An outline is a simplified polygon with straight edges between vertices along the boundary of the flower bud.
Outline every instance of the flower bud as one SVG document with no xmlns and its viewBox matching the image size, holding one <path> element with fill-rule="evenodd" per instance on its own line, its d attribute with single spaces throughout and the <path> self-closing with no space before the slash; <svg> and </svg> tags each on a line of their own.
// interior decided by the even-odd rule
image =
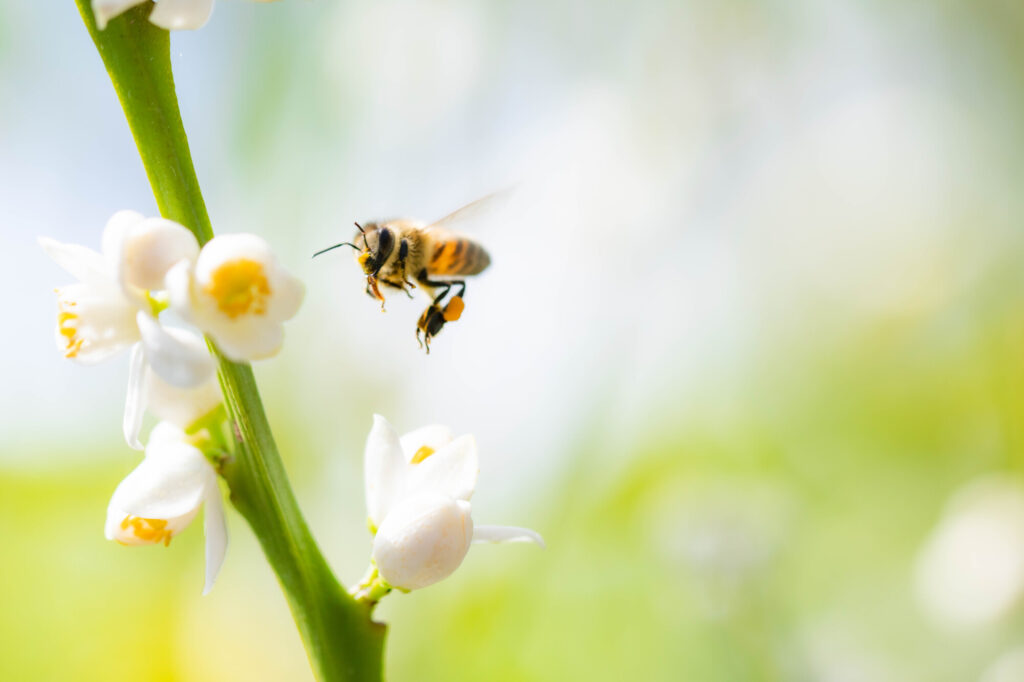
<svg viewBox="0 0 1024 682">
<path fill-rule="evenodd" d="M 462 562 L 470 546 L 473 536 L 473 524 L 470 514 L 470 503 L 437 493 L 423 493 L 409 498 L 397 505 L 387 516 L 377 531 L 373 547 L 373 558 L 383 579 L 392 587 L 407 591 L 425 587 L 444 579 L 455 571 Z"/>
</svg>

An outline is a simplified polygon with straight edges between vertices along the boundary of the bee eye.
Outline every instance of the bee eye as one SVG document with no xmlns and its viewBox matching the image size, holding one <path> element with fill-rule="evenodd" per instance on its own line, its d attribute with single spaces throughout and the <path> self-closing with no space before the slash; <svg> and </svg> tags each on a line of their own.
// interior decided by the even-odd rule
<svg viewBox="0 0 1024 682">
<path fill-rule="evenodd" d="M 394 236 L 392 231 L 388 227 L 383 227 L 378 230 L 378 235 L 376 254 L 377 258 L 382 261 L 388 257 L 394 247 Z"/>
</svg>

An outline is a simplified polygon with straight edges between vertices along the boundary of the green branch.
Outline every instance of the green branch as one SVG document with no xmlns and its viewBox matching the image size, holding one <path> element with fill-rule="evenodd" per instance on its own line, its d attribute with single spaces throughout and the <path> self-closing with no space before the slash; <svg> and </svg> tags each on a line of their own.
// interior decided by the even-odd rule
<svg viewBox="0 0 1024 682">
<path fill-rule="evenodd" d="M 232 502 L 250 524 L 283 588 L 317 679 L 325 681 L 372 681 L 381 680 L 384 627 L 371 621 L 368 607 L 351 598 L 335 578 L 315 542 L 298 508 L 268 423 L 250 366 L 245 363 L 233 363 L 218 353 L 220 383 L 236 440 L 233 459 L 224 465 L 223 474 L 230 487 Z M 97 29 L 89 0 L 75 0 L 111 78 L 135 140 L 161 214 L 190 228 L 202 244 L 214 236 L 192 162 L 177 102 L 170 61 L 169 33 L 147 22 L 152 3 L 145 3 L 112 20 L 103 32 Z"/>
</svg>

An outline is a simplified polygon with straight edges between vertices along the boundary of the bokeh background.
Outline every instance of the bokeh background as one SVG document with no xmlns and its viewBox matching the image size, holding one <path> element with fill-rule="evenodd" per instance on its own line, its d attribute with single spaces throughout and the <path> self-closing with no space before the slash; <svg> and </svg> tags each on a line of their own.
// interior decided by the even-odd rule
<svg viewBox="0 0 1024 682">
<path fill-rule="evenodd" d="M 421 592 L 387 598 L 377 613 L 391 625 L 386 664 L 391 680 L 1024 681 L 1024 275 L 1024 9 L 1005 1 L 638 0 L 633 2 L 288 0 L 267 5 L 221 0 L 207 28 L 171 37 L 179 96 L 200 179 L 216 231 L 264 235 L 309 289 L 280 356 L 256 369 L 290 473 L 313 531 L 343 582 L 355 582 L 369 557 L 361 487 L 361 447 L 375 411 L 405 430 L 436 421 L 477 435 L 483 456 L 474 519 L 537 528 L 549 548 L 476 546 L 453 578 Z M 123 548 L 102 538 L 108 495 L 138 460 L 119 435 L 127 359 L 85 369 L 63 360 L 53 344 L 54 288 L 68 279 L 34 244 L 37 234 L 97 246 L 104 221 L 117 209 L 156 210 L 119 105 L 71 1 L 0 3 L 0 279 L 4 318 L 0 362 L 0 680 L 309 680 L 307 661 L 274 578 L 242 518 L 230 511 L 231 548 L 215 591 L 202 599 L 202 532 L 197 524 L 166 548 Z M 400 215 L 429 220 L 504 187 L 514 190 L 470 231 L 493 253 L 493 267 L 469 288 L 466 313 L 423 357 L 412 336 L 421 303 L 394 299 L 384 316 L 364 294 L 357 267 L 346 254 L 310 260 L 311 252 L 350 236 L 352 221 Z"/>
</svg>

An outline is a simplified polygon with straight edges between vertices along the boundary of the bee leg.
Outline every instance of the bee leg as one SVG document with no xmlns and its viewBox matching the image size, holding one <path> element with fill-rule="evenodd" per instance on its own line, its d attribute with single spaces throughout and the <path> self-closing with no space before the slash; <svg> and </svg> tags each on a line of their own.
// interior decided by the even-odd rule
<svg viewBox="0 0 1024 682">
<path fill-rule="evenodd" d="M 406 293 L 409 298 L 415 298 L 409 289 L 415 288 L 415 285 L 407 279 L 406 268 L 406 261 L 409 250 L 409 245 L 407 239 L 401 239 L 399 246 L 399 251 L 396 266 L 401 289 Z"/>
<path fill-rule="evenodd" d="M 440 312 L 445 322 L 451 322 L 459 319 L 464 309 L 464 296 L 466 288 L 466 281 L 452 281 L 442 294 L 435 299 L 434 304 L 436 307 L 441 299 L 449 292 L 451 286 L 459 286 L 459 292 L 450 298 L 447 303 Z"/>
<path fill-rule="evenodd" d="M 428 279 L 427 270 L 424 268 L 417 273 L 416 278 L 420 285 L 427 290 L 440 288 L 441 292 L 433 298 L 433 304 L 436 305 L 441 301 L 448 292 L 453 282 L 443 281 L 435 281 Z"/>
<path fill-rule="evenodd" d="M 402 290 L 410 299 L 414 297 L 407 287 L 408 282 L 403 281 L 399 281 L 383 280 L 383 279 L 379 281 L 392 288 Z"/>
<path fill-rule="evenodd" d="M 404 280 L 394 281 L 386 279 L 379 279 L 378 281 L 386 286 L 403 291 L 410 298 L 414 298 L 410 291 L 406 288 Z M 382 311 L 383 309 L 383 297 L 382 300 Z"/>
<path fill-rule="evenodd" d="M 437 304 L 431 304 L 423 313 L 420 317 L 417 323 L 417 340 L 419 340 L 419 333 L 423 332 L 426 351 L 429 355 L 430 349 L 430 340 L 439 333 L 447 321 L 443 311 Z"/>
<path fill-rule="evenodd" d="M 436 306 L 449 292 L 452 286 L 458 286 L 459 290 L 458 297 L 464 297 L 466 286 L 465 280 L 459 280 L 439 281 L 431 280 L 427 277 L 427 273 L 424 268 L 417 276 L 419 283 L 426 288 L 441 288 L 440 293 L 435 296 L 433 301 Z"/>
<path fill-rule="evenodd" d="M 367 278 L 367 290 L 374 299 L 381 301 L 381 311 L 385 312 L 385 297 L 380 293 L 378 285 L 378 279 L 373 275 L 369 275 Z"/>
</svg>

